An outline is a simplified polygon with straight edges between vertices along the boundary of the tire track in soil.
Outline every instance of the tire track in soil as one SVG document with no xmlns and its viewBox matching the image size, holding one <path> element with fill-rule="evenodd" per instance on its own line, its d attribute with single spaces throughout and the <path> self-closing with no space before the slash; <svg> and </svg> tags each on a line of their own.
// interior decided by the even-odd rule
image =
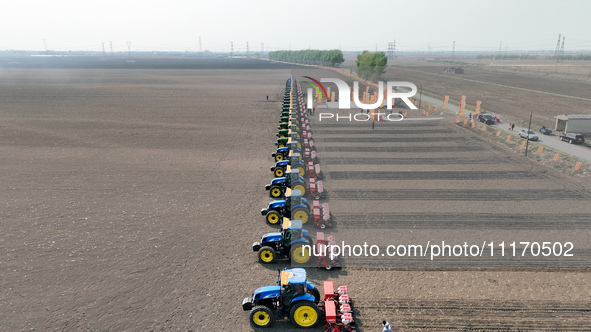
<svg viewBox="0 0 591 332">
<path fill-rule="evenodd" d="M 473 180 L 506 179 L 537 179 L 544 178 L 539 174 L 527 171 L 490 171 L 486 172 L 478 171 L 401 171 L 397 172 L 393 171 L 374 171 L 370 172 L 358 171 L 331 171 L 327 173 L 327 178 L 333 180 L 464 180 L 468 179 Z"/>
<path fill-rule="evenodd" d="M 439 137 L 441 136 L 425 137 L 385 137 L 382 136 L 378 137 L 337 137 L 321 138 L 315 139 L 315 142 L 345 142 L 368 143 L 395 142 L 440 142 L 461 141 L 456 137 L 447 136 Z"/>
<path fill-rule="evenodd" d="M 332 199 L 355 200 L 427 200 L 431 201 L 435 200 L 458 201 L 494 201 L 535 200 L 590 200 L 589 195 L 567 189 L 545 192 L 516 189 L 497 190 L 499 189 L 477 190 L 432 189 L 428 191 L 420 189 L 419 190 L 407 189 L 393 191 L 387 190 L 350 190 L 338 189 L 329 191 L 329 197 Z"/>
<path fill-rule="evenodd" d="M 336 122 L 324 123 L 314 123 L 313 129 L 320 128 L 354 128 L 361 129 L 363 124 L 358 121 L 354 121 L 349 123 L 345 122 L 340 122 L 334 121 Z M 439 126 L 438 121 L 434 121 L 430 123 L 420 122 L 422 123 L 412 122 L 407 122 L 401 121 L 399 122 L 392 122 L 387 124 L 394 128 L 397 130 L 399 129 L 396 127 L 404 127 L 419 128 L 423 127 L 428 128 L 432 127 Z M 322 133 L 328 133 L 323 130 Z M 369 121 L 366 122 L 369 124 Z"/>
<path fill-rule="evenodd" d="M 365 147 L 337 146 L 325 146 L 321 147 L 317 146 L 318 152 L 364 152 L 387 153 L 406 152 L 410 153 L 431 152 L 447 152 L 470 151 L 479 151 L 483 148 L 479 146 L 468 146 L 462 145 L 460 146 L 408 146 L 410 147 L 393 146 L 375 147 L 369 146 Z"/>
<path fill-rule="evenodd" d="M 431 252 L 426 248 L 426 255 L 422 256 L 418 254 L 419 251 L 424 249 L 427 244 L 426 242 L 417 250 L 417 254 L 408 249 L 409 256 L 400 257 L 395 255 L 389 256 L 386 254 L 378 254 L 378 256 L 368 256 L 356 257 L 353 255 L 340 259 L 341 266 L 349 268 L 365 269 L 373 267 L 399 269 L 414 269 L 416 270 L 436 268 L 444 269 L 448 268 L 459 269 L 469 269 L 478 268 L 487 269 L 510 268 L 521 269 L 525 268 L 550 269 L 560 268 L 567 269 L 577 269 L 588 268 L 590 262 L 584 258 L 591 254 L 591 249 L 574 249 L 568 252 L 573 254 L 565 264 L 564 257 L 548 256 L 541 262 L 538 257 L 532 256 L 528 253 L 522 257 L 521 252 L 524 248 L 517 248 L 517 256 L 513 256 L 510 248 L 506 247 L 504 252 L 496 247 L 491 258 L 489 248 L 485 248 L 485 253 L 481 256 L 463 256 L 445 257 L 437 256 L 431 261 Z M 379 253 L 388 253 L 388 246 L 377 246 L 379 249 Z M 396 253 L 394 248 L 390 247 L 390 254 Z M 392 243 L 395 245 L 401 245 L 405 246 L 408 244 L 402 243 Z"/>
<path fill-rule="evenodd" d="M 591 321 L 590 317 L 591 305 L 585 302 L 529 301 L 478 300 L 474 301 L 458 300 L 423 300 L 379 298 L 370 301 L 354 301 L 355 308 L 361 312 L 371 311 L 376 312 L 380 315 L 394 315 L 395 319 L 390 321 L 396 328 L 426 330 L 451 330 L 524 331 L 589 331 L 589 328 L 581 329 L 581 322 L 588 322 L 587 326 L 591 326 Z M 556 320 L 557 315 L 562 320 Z"/>
<path fill-rule="evenodd" d="M 430 165 L 434 164 L 439 165 L 449 165 L 460 164 L 464 165 L 469 164 L 490 164 L 498 161 L 498 158 L 478 158 L 478 157 L 467 159 L 469 158 L 341 158 L 327 157 L 322 159 L 323 162 L 329 165 L 360 165 L 358 164 L 368 165 Z"/>
<path fill-rule="evenodd" d="M 347 136 L 354 135 L 373 135 L 378 136 L 401 135 L 412 135 L 435 134 L 450 134 L 450 130 L 444 129 L 412 129 L 412 130 L 401 128 L 396 128 L 395 131 L 390 131 L 376 130 L 372 131 L 368 130 L 322 130 L 321 133 L 315 133 L 314 138 L 316 141 L 317 137 L 322 137 L 322 135 L 339 134 L 346 134 Z M 313 127 L 316 128 L 317 124 Z"/>
<path fill-rule="evenodd" d="M 353 214 L 349 213 L 338 217 L 337 221 L 340 229 L 437 229 L 478 229 L 489 230 L 494 229 L 527 230 L 536 229 L 559 230 L 564 229 L 566 225 L 570 229 L 588 229 L 591 224 L 591 220 L 587 214 L 570 214 L 567 222 L 563 221 L 564 215 L 560 214 L 490 214 L 486 213 L 478 214 L 407 214 L 385 213 Z"/>
</svg>

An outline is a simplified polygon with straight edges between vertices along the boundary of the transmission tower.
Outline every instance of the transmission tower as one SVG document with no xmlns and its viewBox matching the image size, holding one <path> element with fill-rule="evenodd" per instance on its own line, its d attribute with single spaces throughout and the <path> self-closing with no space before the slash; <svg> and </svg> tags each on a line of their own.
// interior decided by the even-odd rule
<svg viewBox="0 0 591 332">
<path fill-rule="evenodd" d="M 113 56 L 113 42 L 111 41 L 109 41 L 110 49 L 111 56 Z"/>
<path fill-rule="evenodd" d="M 201 37 L 199 37 L 199 52 L 201 53 L 203 52 L 202 45 Z"/>
<path fill-rule="evenodd" d="M 562 36 L 562 42 L 561 46 L 560 55 L 563 56 L 564 54 L 564 50 L 565 36 Z"/>
<path fill-rule="evenodd" d="M 131 50 L 131 43 L 132 42 L 128 41 L 126 43 L 128 50 L 128 56 L 130 56 Z"/>
<path fill-rule="evenodd" d="M 102 51 L 104 57 L 105 55 L 105 42 L 103 41 L 101 42 L 102 46 Z"/>
<path fill-rule="evenodd" d="M 249 42 L 246 42 L 246 54 L 248 58 L 249 56 Z"/>
<path fill-rule="evenodd" d="M 233 54 L 233 42 L 231 42 L 231 50 L 230 55 L 232 58 Z"/>
<path fill-rule="evenodd" d="M 554 56 L 557 57 L 559 54 L 560 42 L 561 38 L 561 34 L 559 34 L 558 39 L 555 50 Z"/>
</svg>

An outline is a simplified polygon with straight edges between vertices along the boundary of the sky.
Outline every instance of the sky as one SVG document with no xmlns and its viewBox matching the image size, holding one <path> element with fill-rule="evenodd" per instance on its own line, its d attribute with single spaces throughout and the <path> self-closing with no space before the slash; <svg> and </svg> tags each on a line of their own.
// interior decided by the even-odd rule
<svg viewBox="0 0 591 332">
<path fill-rule="evenodd" d="M 10 0 L 2 4 L 0 50 L 67 50 L 101 51 L 104 43 L 107 53 L 112 45 L 114 52 L 127 51 L 128 45 L 132 51 L 200 51 L 199 40 L 203 51 L 229 52 L 233 41 L 234 52 L 245 52 L 248 45 L 250 52 L 292 49 L 341 49 L 345 51 L 377 50 L 387 51 L 389 42 L 395 42 L 397 51 L 425 51 L 442 52 L 451 51 L 455 40 L 455 50 L 488 52 L 528 50 L 555 50 L 559 34 L 565 36 L 565 52 L 591 49 L 591 1 L 583 0 L 550 1 L 546 0 L 364 0 L 301 0 L 297 1 L 259 0 L 232 1 L 228 0 L 166 0 L 94 0 Z"/>
</svg>

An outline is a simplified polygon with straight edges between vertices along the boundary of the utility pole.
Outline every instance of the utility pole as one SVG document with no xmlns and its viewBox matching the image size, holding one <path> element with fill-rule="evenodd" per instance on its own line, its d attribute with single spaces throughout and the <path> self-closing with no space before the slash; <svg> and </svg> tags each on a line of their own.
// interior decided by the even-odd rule
<svg viewBox="0 0 591 332">
<path fill-rule="evenodd" d="M 246 42 L 246 54 L 248 58 L 249 56 L 249 42 Z"/>
<path fill-rule="evenodd" d="M 420 97 L 419 102 L 419 109 L 422 109 L 422 85 L 420 85 L 420 92 L 419 99 Z"/>
<path fill-rule="evenodd" d="M 131 41 L 127 41 L 126 44 L 127 44 L 128 52 L 128 56 L 130 56 L 131 50 Z"/>
<path fill-rule="evenodd" d="M 231 50 L 230 55 L 232 58 L 233 54 L 233 42 L 231 42 Z"/>
<path fill-rule="evenodd" d="M 455 41 L 453 41 L 452 54 L 452 58 L 456 59 L 455 58 Z"/>
<path fill-rule="evenodd" d="M 113 56 L 113 42 L 111 41 L 109 41 L 110 49 L 111 56 Z"/>
<path fill-rule="evenodd" d="M 101 41 L 102 47 L 102 51 L 104 57 L 105 55 L 105 42 L 103 41 Z"/>
<path fill-rule="evenodd" d="M 533 111 L 531 111 L 530 116 L 528 128 L 528 131 L 526 137 L 527 137 L 525 154 L 526 158 L 528 153 L 529 137 L 529 133 L 531 129 L 531 125 L 533 113 Z"/>
</svg>

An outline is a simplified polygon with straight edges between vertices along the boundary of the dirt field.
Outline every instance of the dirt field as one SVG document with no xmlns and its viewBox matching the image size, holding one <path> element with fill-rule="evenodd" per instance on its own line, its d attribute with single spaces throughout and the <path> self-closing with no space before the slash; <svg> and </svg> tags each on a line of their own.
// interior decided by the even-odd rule
<svg viewBox="0 0 591 332">
<path fill-rule="evenodd" d="M 0 76 L 0 113 L 1 223 L 0 308 L 3 330 L 140 331 L 182 330 L 191 331 L 251 331 L 247 315 L 240 307 L 241 300 L 260 286 L 275 284 L 277 269 L 288 265 L 260 266 L 251 248 L 252 242 L 271 230 L 258 211 L 270 201 L 263 187 L 269 181 L 278 115 L 288 68 L 264 69 L 247 61 L 228 69 L 3 69 Z M 446 121 L 430 123 L 377 124 L 372 132 L 368 124 L 322 123 L 311 120 L 336 226 L 333 231 L 340 239 L 376 241 L 380 247 L 399 236 L 410 242 L 444 235 L 451 240 L 485 238 L 490 235 L 534 241 L 548 234 L 553 239 L 588 239 L 591 189 L 582 183 L 514 155 L 510 152 Z M 472 267 L 470 260 L 448 267 L 399 266 L 396 261 L 351 259 L 344 270 L 309 270 L 309 278 L 317 284 L 325 279 L 348 285 L 355 304 L 357 321 L 364 331 L 380 330 L 379 322 L 385 318 L 398 330 L 584 330 L 591 326 L 589 313 L 591 273 L 578 267 L 536 266 L 513 268 L 500 259 L 485 267 Z M 287 321 L 279 323 L 270 331 L 295 331 Z M 591 258 L 584 245 L 576 253 Z M 426 78 L 434 75 L 405 71 Z"/>
</svg>

